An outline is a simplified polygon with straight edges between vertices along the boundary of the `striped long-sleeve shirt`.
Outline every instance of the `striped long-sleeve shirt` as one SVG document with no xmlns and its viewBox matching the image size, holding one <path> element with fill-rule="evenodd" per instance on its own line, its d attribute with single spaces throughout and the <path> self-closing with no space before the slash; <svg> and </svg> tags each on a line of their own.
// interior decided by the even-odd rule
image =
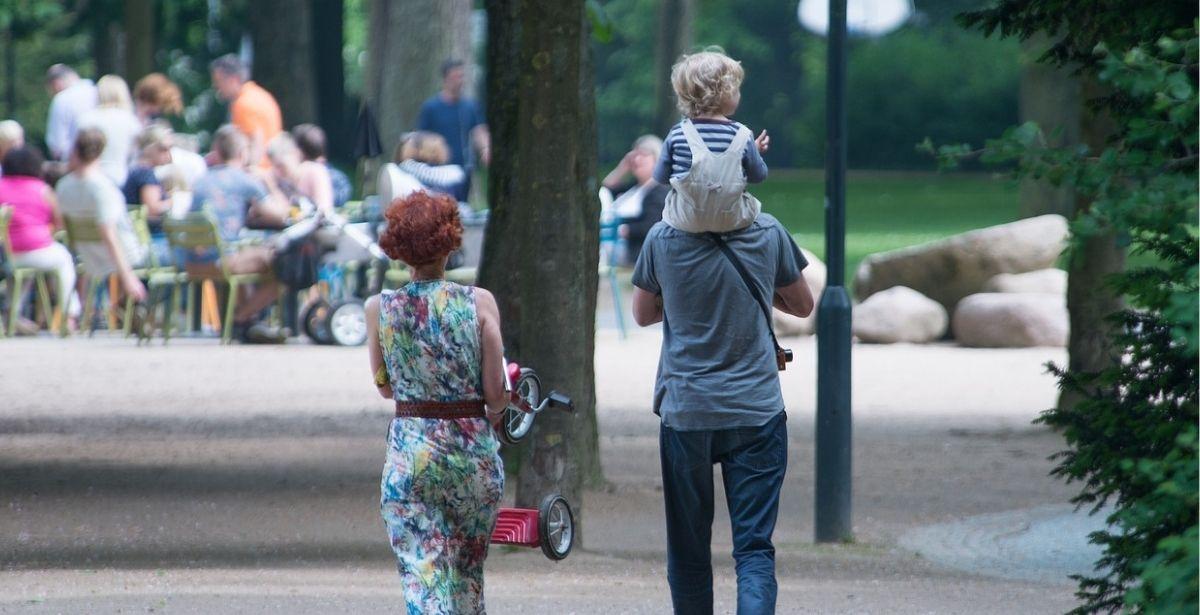
<svg viewBox="0 0 1200 615">
<path fill-rule="evenodd" d="M 411 175 L 426 188 L 453 195 L 466 179 L 466 174 L 463 168 L 456 164 L 433 165 L 411 159 L 398 163 L 399 168 Z"/>
<path fill-rule="evenodd" d="M 668 185 L 670 179 L 684 176 L 691 167 L 692 152 L 679 122 L 671 129 L 666 139 L 654 171 L 654 179 L 661 184 Z M 709 119 L 691 119 L 697 131 L 710 151 L 716 154 L 724 153 L 742 125 L 734 121 Z M 747 142 L 743 155 L 743 165 L 748 183 L 760 183 L 767 178 L 768 168 L 753 140 Z"/>
</svg>

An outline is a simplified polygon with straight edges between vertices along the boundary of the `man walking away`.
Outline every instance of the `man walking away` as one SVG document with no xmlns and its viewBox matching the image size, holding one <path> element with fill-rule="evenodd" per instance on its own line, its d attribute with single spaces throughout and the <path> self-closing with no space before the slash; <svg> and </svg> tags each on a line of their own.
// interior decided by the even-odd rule
<svg viewBox="0 0 1200 615">
<path fill-rule="evenodd" d="M 96 87 L 91 80 L 81 79 L 74 69 L 63 64 L 55 64 L 48 69 L 46 83 L 53 97 L 48 112 L 46 135 L 45 139 L 52 158 L 64 162 L 68 161 L 73 147 L 80 117 L 97 106 L 98 96 Z"/>
</svg>

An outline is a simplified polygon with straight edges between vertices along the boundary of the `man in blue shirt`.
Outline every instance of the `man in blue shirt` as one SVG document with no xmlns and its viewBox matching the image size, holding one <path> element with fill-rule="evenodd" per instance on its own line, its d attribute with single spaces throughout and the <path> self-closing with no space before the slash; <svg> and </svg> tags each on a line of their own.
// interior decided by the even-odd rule
<svg viewBox="0 0 1200 615">
<path fill-rule="evenodd" d="M 713 464 L 720 464 L 730 516 L 738 586 L 737 613 L 774 614 L 777 590 L 772 539 L 787 460 L 786 416 L 770 326 L 755 296 L 710 235 L 686 233 L 659 222 L 648 233 L 634 270 L 633 316 L 641 327 L 662 321 L 663 340 L 652 408 L 661 417 L 660 448 L 668 543 L 667 572 L 675 614 L 712 614 L 711 535 L 714 506 Z M 749 227 L 720 236 L 744 268 L 759 297 L 770 297 L 776 308 L 799 317 L 809 316 L 815 303 L 801 270 L 808 264 L 788 232 L 770 215 L 762 212 Z"/>
<path fill-rule="evenodd" d="M 463 96 L 465 81 L 465 69 L 462 61 L 451 59 L 443 63 L 441 70 L 443 81 L 441 91 L 423 103 L 419 115 L 417 129 L 437 133 L 443 136 L 451 150 L 449 164 L 461 165 L 467 172 L 467 179 L 460 193 L 455 195 L 459 200 L 465 201 L 469 191 L 470 176 L 475 164 L 474 148 L 478 150 L 479 161 L 486 165 L 490 164 L 490 137 L 485 119 L 476 102 Z"/>
</svg>

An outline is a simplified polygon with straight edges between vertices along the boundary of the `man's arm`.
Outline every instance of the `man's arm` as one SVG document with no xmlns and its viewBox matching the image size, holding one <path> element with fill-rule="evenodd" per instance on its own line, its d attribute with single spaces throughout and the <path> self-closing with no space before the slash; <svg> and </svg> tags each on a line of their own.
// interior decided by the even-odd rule
<svg viewBox="0 0 1200 615">
<path fill-rule="evenodd" d="M 471 133 L 473 142 L 479 153 L 481 162 L 486 166 L 490 165 L 491 154 L 490 133 L 486 124 L 479 124 L 472 129 Z"/>
<path fill-rule="evenodd" d="M 786 313 L 802 318 L 807 317 L 812 313 L 815 302 L 810 287 L 801 272 L 796 281 L 788 285 L 777 288 L 773 301 L 774 307 Z"/>
<path fill-rule="evenodd" d="M 102 242 L 106 249 L 119 277 L 123 290 L 139 302 L 146 298 L 146 290 L 144 286 L 134 273 L 118 243 L 116 225 L 98 221 L 98 229 Z"/>
<path fill-rule="evenodd" d="M 640 326 L 645 327 L 663 321 L 663 308 L 661 295 L 656 295 L 638 287 L 635 287 L 633 297 L 633 313 L 635 322 Z"/>
<path fill-rule="evenodd" d="M 62 100 L 56 96 L 51 102 L 48 114 L 45 140 L 50 151 L 51 157 L 57 160 L 64 160 L 71 145 L 68 141 L 69 129 L 64 113 Z"/>
</svg>

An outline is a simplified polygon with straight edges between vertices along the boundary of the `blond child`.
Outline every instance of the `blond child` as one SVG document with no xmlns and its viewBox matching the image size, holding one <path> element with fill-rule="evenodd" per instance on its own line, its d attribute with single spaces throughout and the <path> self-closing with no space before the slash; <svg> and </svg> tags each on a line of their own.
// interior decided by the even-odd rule
<svg viewBox="0 0 1200 615">
<path fill-rule="evenodd" d="M 671 79 L 679 110 L 685 117 L 669 131 L 654 173 L 655 180 L 672 188 L 666 199 L 663 220 L 672 227 L 687 232 L 726 232 L 748 227 L 761 211 L 761 202 L 745 191 L 747 183 L 761 183 L 769 172 L 762 156 L 769 148 L 769 138 L 765 130 L 755 139 L 749 128 L 728 118 L 736 111 L 740 100 L 740 88 L 744 75 L 741 65 L 717 48 L 709 48 L 703 52 L 683 56 L 672 68 Z"/>
</svg>

